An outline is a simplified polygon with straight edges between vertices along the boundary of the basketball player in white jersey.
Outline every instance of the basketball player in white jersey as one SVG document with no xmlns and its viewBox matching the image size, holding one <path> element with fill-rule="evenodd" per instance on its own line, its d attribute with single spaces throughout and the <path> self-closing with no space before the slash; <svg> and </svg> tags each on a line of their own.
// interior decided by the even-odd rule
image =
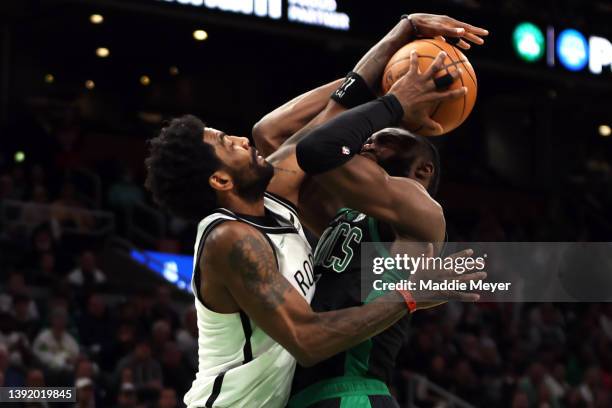
<svg viewBox="0 0 612 408">
<path fill-rule="evenodd" d="M 394 293 L 364 306 L 322 313 L 314 313 L 308 304 L 314 293 L 311 250 L 305 238 L 294 207 L 286 198 L 266 193 L 267 188 L 282 192 L 282 187 L 270 185 L 276 170 L 262 158 L 246 138 L 236 137 L 206 126 L 192 115 L 172 120 L 151 143 L 147 163 L 147 186 L 159 204 L 178 216 L 200 220 L 195 248 L 192 288 L 196 297 L 199 337 L 199 369 L 192 387 L 184 399 L 188 407 L 284 407 L 287 401 L 296 361 L 304 365 L 311 365 L 358 344 L 388 327 L 407 313 L 408 307 L 396 299 L 404 300 L 408 295 Z M 425 74 L 414 71 L 396 83 L 390 93 L 378 103 L 393 118 L 409 118 L 413 121 L 427 122 L 424 106 L 430 102 L 460 96 L 464 90 L 439 92 L 432 80 L 441 64 L 435 64 Z"/>
</svg>

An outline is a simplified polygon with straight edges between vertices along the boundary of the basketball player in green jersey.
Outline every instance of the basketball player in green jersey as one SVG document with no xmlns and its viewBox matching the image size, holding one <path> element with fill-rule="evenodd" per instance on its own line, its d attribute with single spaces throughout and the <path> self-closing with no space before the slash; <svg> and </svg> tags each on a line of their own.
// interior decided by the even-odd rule
<svg viewBox="0 0 612 408">
<path fill-rule="evenodd" d="M 375 90 L 387 60 L 383 56 L 370 54 L 365 56 L 334 94 L 335 101 L 327 101 L 330 91 L 337 83 L 330 84 L 297 98 L 268 115 L 256 125 L 253 134 L 260 151 L 280 150 L 267 159 L 278 168 L 283 166 L 285 175 L 294 172 L 300 176 L 301 169 L 314 175 L 303 180 L 300 189 L 294 192 L 303 222 L 321 236 L 315 255 L 315 274 L 320 275 L 312 305 L 314 310 L 327 311 L 364 304 L 361 294 L 360 247 L 362 242 L 378 242 L 381 255 L 388 255 L 388 249 L 381 244 L 399 239 L 424 242 L 436 242 L 438 252 L 445 236 L 444 219 L 439 205 L 431 198 L 439 183 L 439 158 L 436 148 L 425 139 L 397 128 L 387 128 L 372 134 L 354 156 L 350 140 L 321 140 L 349 126 L 348 121 L 336 120 L 311 132 L 301 131 L 289 139 L 290 134 L 314 117 L 306 130 L 325 122 L 344 110 L 342 97 L 356 82 Z M 404 317 L 385 331 L 353 348 L 309 368 L 300 367 L 296 372 L 289 407 L 398 407 L 387 388 L 398 352 L 404 341 L 409 317 Z M 395 214 L 398 205 L 386 200 L 391 196 L 373 197 L 368 192 L 381 190 L 370 187 L 394 183 L 399 188 L 409 188 L 415 193 L 400 207 L 414 209 L 413 213 Z M 325 150 L 317 150 L 317 143 L 329 150 L 341 147 L 346 158 L 342 168 L 325 165 L 335 157 L 326 157 Z M 364 186 L 349 197 L 343 189 L 347 182 Z M 368 92 L 362 89 L 355 97 L 360 102 Z M 346 208 L 347 201 L 359 207 L 361 211 Z M 332 192 L 339 189 L 345 193 L 340 197 Z M 478 35 L 486 35 L 484 30 L 476 29 Z M 286 183 L 287 188 L 292 189 L 292 183 Z"/>
</svg>

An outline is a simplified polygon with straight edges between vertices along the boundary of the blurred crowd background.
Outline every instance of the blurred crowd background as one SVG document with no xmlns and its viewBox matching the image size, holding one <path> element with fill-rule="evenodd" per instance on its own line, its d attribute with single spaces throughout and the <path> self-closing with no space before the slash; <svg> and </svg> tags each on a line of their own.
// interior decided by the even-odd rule
<svg viewBox="0 0 612 408">
<path fill-rule="evenodd" d="M 338 9 L 350 15 L 352 27 L 348 32 L 264 21 L 258 18 L 139 0 L 125 1 L 7 1 L 1 3 L 0 126 L 0 386 L 76 386 L 79 407 L 178 407 L 197 370 L 197 329 L 192 297 L 131 258 L 134 249 L 192 255 L 196 225 L 157 210 L 143 186 L 146 143 L 171 116 L 190 112 L 226 132 L 246 136 L 259 118 L 295 95 L 344 75 L 360 57 L 404 13 L 422 11 L 449 14 L 487 28 L 493 33 L 486 46 L 468 53 L 479 77 L 479 97 L 473 114 L 460 129 L 435 141 L 441 152 L 443 171 L 439 200 L 445 209 L 450 241 L 610 241 L 612 226 L 609 210 L 612 199 L 611 139 L 604 127 L 612 125 L 612 74 L 571 73 L 541 64 L 528 65 L 516 57 L 511 45 L 512 26 L 526 19 L 612 38 L 609 24 L 612 8 L 606 1 L 489 2 L 474 0 L 437 1 L 421 6 L 392 1 L 381 10 L 337 0 Z M 446 407 L 447 399 L 431 391 L 428 380 L 476 407 L 612 407 L 612 303 L 516 304 L 450 304 L 414 315 L 409 339 L 398 361 L 393 390 L 403 407 Z M 194 30 L 206 30 L 206 40 L 195 41 Z M 93 14 L 102 16 L 103 23 L 94 23 Z M 101 58 L 99 48 L 110 54 Z"/>
</svg>

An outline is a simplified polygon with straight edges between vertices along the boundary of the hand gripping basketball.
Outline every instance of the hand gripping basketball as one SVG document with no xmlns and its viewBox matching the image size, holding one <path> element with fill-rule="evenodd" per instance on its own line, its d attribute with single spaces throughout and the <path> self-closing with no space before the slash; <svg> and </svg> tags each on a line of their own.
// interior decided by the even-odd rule
<svg viewBox="0 0 612 408">
<path fill-rule="evenodd" d="M 435 79 L 437 73 L 444 68 L 445 52 L 440 52 L 429 67 L 422 74 L 419 70 L 418 55 L 416 51 L 412 51 L 410 55 L 410 67 L 408 72 L 396 82 L 392 86 L 388 93 L 395 96 L 404 109 L 403 121 L 425 127 L 436 134 L 441 134 L 444 130 L 442 126 L 429 117 L 431 104 L 447 100 L 461 97 L 466 94 L 468 88 L 464 87 L 452 90 L 444 90 L 450 85 L 462 74 L 461 69 L 457 69 L 442 77 Z"/>
</svg>

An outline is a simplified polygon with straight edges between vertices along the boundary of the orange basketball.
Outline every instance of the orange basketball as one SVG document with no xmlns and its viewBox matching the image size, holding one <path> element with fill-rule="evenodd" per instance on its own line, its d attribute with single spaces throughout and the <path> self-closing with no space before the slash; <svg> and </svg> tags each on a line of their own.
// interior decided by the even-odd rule
<svg viewBox="0 0 612 408">
<path fill-rule="evenodd" d="M 464 122 L 471 112 L 475 104 L 477 93 L 477 79 L 473 68 L 466 56 L 457 48 L 440 39 L 422 39 L 410 43 L 401 48 L 389 61 L 384 71 L 382 87 L 386 94 L 394 83 L 409 70 L 410 62 L 410 54 L 412 50 L 416 50 L 418 54 L 420 71 L 424 72 L 431 64 L 435 57 L 443 50 L 448 54 L 444 62 L 445 68 L 438 73 L 437 77 L 445 75 L 459 68 L 463 71 L 461 76 L 452 84 L 449 90 L 456 89 L 463 86 L 467 87 L 467 94 L 459 98 L 436 103 L 431 106 L 430 117 L 443 127 L 443 135 L 455 129 Z M 415 133 L 426 136 L 439 136 L 432 131 L 410 123 L 404 123 L 406 129 Z"/>
</svg>

